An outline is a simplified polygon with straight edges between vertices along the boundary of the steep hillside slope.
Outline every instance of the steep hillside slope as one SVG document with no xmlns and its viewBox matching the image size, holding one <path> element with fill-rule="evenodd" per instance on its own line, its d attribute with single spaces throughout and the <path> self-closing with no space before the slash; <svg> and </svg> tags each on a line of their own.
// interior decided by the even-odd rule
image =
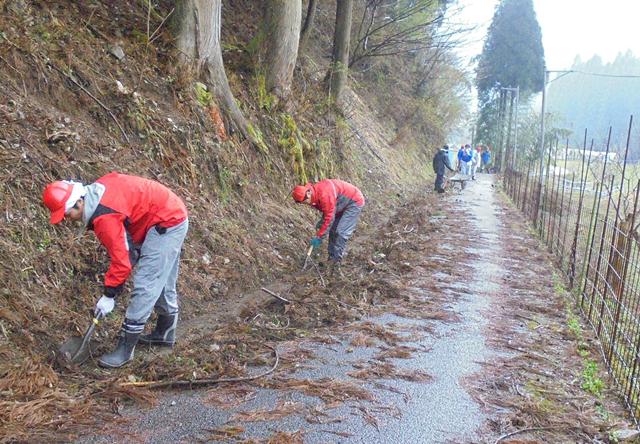
<svg viewBox="0 0 640 444">
<path fill-rule="evenodd" d="M 252 74 L 243 48 L 255 30 L 256 5 L 248 0 L 224 5 L 227 70 L 236 96 L 246 114 L 263 131 L 268 152 L 260 152 L 233 134 L 225 141 L 219 132 L 206 95 L 196 82 L 176 70 L 171 48 L 171 35 L 164 24 L 151 45 L 146 42 L 172 8 L 170 1 L 160 1 L 148 19 L 144 2 L 109 2 L 25 1 L 0 2 L 0 203 L 2 210 L 0 229 L 0 370 L 0 389 L 5 400 L 0 403 L 1 435 L 7 440 L 69 432 L 75 426 L 93 421 L 86 412 L 129 394 L 113 385 L 113 374 L 93 369 L 59 369 L 54 365 L 53 350 L 68 336 L 85 328 L 88 313 L 100 293 L 100 283 L 108 258 L 91 233 L 84 233 L 69 225 L 51 227 L 40 197 L 45 183 L 64 177 L 90 182 L 113 169 L 163 181 L 185 199 L 190 212 L 191 226 L 184 253 L 179 284 L 184 322 L 209 314 L 211 327 L 228 313 L 235 314 L 242 308 L 235 302 L 244 291 L 296 271 L 317 215 L 293 205 L 288 192 L 305 176 L 312 180 L 332 176 L 352 181 L 362 187 L 368 200 L 362 230 L 375 225 L 403 193 L 422 187 L 428 159 L 389 144 L 394 132 L 354 90 L 348 93 L 348 112 L 339 117 L 326 108 L 322 83 L 324 40 L 316 37 L 331 34 L 319 29 L 304 67 L 296 71 L 294 98 L 287 112 L 269 109 L 262 101 L 259 83 Z M 147 360 L 131 371 L 133 375 L 146 370 L 157 377 L 179 375 L 197 368 L 213 374 L 241 373 L 244 363 L 259 359 L 230 348 L 205 361 L 194 361 L 191 367 L 172 361 L 151 369 Z M 123 313 L 119 311 L 100 335 L 113 336 Z M 331 25 L 331 12 L 322 10 L 319 27 Z M 127 306 L 125 295 L 118 307 Z"/>
</svg>

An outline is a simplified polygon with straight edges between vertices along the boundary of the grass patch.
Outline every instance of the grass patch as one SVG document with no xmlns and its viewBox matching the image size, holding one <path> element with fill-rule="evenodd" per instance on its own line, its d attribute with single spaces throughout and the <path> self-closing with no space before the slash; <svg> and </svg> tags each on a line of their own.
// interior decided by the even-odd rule
<svg viewBox="0 0 640 444">
<path fill-rule="evenodd" d="M 582 382 L 581 387 L 588 392 L 596 396 L 600 397 L 605 387 L 604 383 L 598 376 L 598 366 L 596 362 L 588 359 L 584 361 L 584 366 L 582 374 Z"/>
<path fill-rule="evenodd" d="M 571 334 L 577 340 L 577 352 L 583 361 L 583 368 L 581 376 L 582 383 L 581 384 L 582 389 L 597 397 L 601 397 L 602 393 L 605 388 L 605 384 L 599 376 L 599 371 L 597 362 L 593 359 L 589 359 L 590 354 L 589 347 L 584 338 L 583 330 L 579 318 L 573 313 L 573 303 L 571 298 L 565 297 L 565 302 L 567 321 L 567 327 Z M 554 273 L 553 278 L 554 291 L 560 295 L 566 296 L 568 293 L 558 275 Z"/>
</svg>

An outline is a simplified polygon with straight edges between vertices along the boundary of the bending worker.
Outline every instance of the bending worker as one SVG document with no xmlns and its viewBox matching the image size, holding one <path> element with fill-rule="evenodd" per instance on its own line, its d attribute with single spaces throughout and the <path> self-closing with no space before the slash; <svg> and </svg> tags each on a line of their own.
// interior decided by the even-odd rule
<svg viewBox="0 0 640 444">
<path fill-rule="evenodd" d="M 439 193 L 444 193 L 445 191 L 444 185 L 445 179 L 445 168 L 451 170 L 449 171 L 455 172 L 450 165 L 449 160 L 449 149 L 448 145 L 444 145 L 443 148 L 439 149 L 435 155 L 433 159 L 432 164 L 436 176 L 434 188 Z"/>
<path fill-rule="evenodd" d="M 329 234 L 328 252 L 329 256 L 329 266 L 331 273 L 338 266 L 344 255 L 347 242 L 355 230 L 359 216 L 365 203 L 363 195 L 359 189 L 353 185 L 344 181 L 336 179 L 325 179 L 313 184 L 309 183 L 297 186 L 293 189 L 292 196 L 296 202 L 309 205 L 322 212 L 323 216 L 316 226 L 317 230 L 316 234 L 309 243 L 315 248 L 319 247 L 328 230 Z"/>
<path fill-rule="evenodd" d="M 71 181 L 56 181 L 45 187 L 42 200 L 51 212 L 50 222 L 55 225 L 63 220 L 80 221 L 90 230 L 94 231 L 97 237 L 109 254 L 111 261 L 104 278 L 104 294 L 96 303 L 95 314 L 105 316 L 113 310 L 116 298 L 121 292 L 134 266 L 137 264 L 133 280 L 133 289 L 116 348 L 113 352 L 100 357 L 98 362 L 101 366 L 113 368 L 121 367 L 133 358 L 135 347 L 138 341 L 149 344 L 173 346 L 178 316 L 178 299 L 176 288 L 181 248 L 188 230 L 188 216 L 186 208 L 181 199 L 169 189 L 156 181 L 112 172 L 98 179 L 95 183 L 88 185 Z M 158 314 L 156 327 L 151 334 L 141 336 L 145 324 L 154 309 Z"/>
</svg>

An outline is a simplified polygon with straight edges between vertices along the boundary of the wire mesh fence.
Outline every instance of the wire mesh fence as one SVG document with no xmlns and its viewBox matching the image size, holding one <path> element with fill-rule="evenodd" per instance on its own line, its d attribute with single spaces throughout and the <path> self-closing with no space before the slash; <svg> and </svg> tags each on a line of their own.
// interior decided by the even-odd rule
<svg viewBox="0 0 640 444">
<path fill-rule="evenodd" d="M 640 168 L 628 161 L 633 122 L 631 117 L 623 157 L 610 152 L 611 129 L 605 146 L 598 150 L 593 141 L 588 148 L 586 130 L 581 155 L 576 156 L 576 149 L 554 143 L 546 147 L 543 159 L 517 159 L 513 155 L 503 174 L 504 188 L 516 206 L 533 224 L 542 241 L 556 257 L 557 264 L 566 276 L 582 313 L 594 330 L 608 369 L 616 385 L 636 423 L 640 423 L 640 238 L 637 233 L 639 223 Z"/>
</svg>

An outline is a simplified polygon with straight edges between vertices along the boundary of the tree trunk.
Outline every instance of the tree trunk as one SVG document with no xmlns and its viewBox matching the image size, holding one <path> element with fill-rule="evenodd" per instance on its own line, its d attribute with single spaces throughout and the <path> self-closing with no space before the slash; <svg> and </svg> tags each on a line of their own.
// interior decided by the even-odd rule
<svg viewBox="0 0 640 444">
<path fill-rule="evenodd" d="M 301 50 L 305 47 L 309 37 L 311 29 L 313 28 L 317 7 L 317 0 L 309 0 L 306 17 L 301 31 L 299 47 Z"/>
<path fill-rule="evenodd" d="M 249 128 L 249 124 L 236 103 L 228 82 L 222 57 L 220 37 L 221 25 L 221 0 L 180 0 L 177 4 L 174 20 L 177 34 L 176 45 L 179 52 L 178 56 L 180 63 L 189 70 L 195 69 L 196 75 L 201 75 L 210 90 L 220 106 L 227 113 L 242 135 L 256 145 L 261 146 L 259 142 Z"/>
<path fill-rule="evenodd" d="M 265 4 L 264 22 L 265 54 L 265 78 L 267 90 L 275 95 L 279 100 L 286 100 L 290 93 L 294 70 L 297 58 L 302 16 L 302 0 L 268 0 Z"/>
<path fill-rule="evenodd" d="M 342 94 L 347 81 L 348 69 L 350 38 L 352 17 L 353 5 L 353 0 L 337 0 L 332 63 L 329 74 L 329 86 L 332 99 L 336 106 L 340 107 L 342 103 Z"/>
</svg>

